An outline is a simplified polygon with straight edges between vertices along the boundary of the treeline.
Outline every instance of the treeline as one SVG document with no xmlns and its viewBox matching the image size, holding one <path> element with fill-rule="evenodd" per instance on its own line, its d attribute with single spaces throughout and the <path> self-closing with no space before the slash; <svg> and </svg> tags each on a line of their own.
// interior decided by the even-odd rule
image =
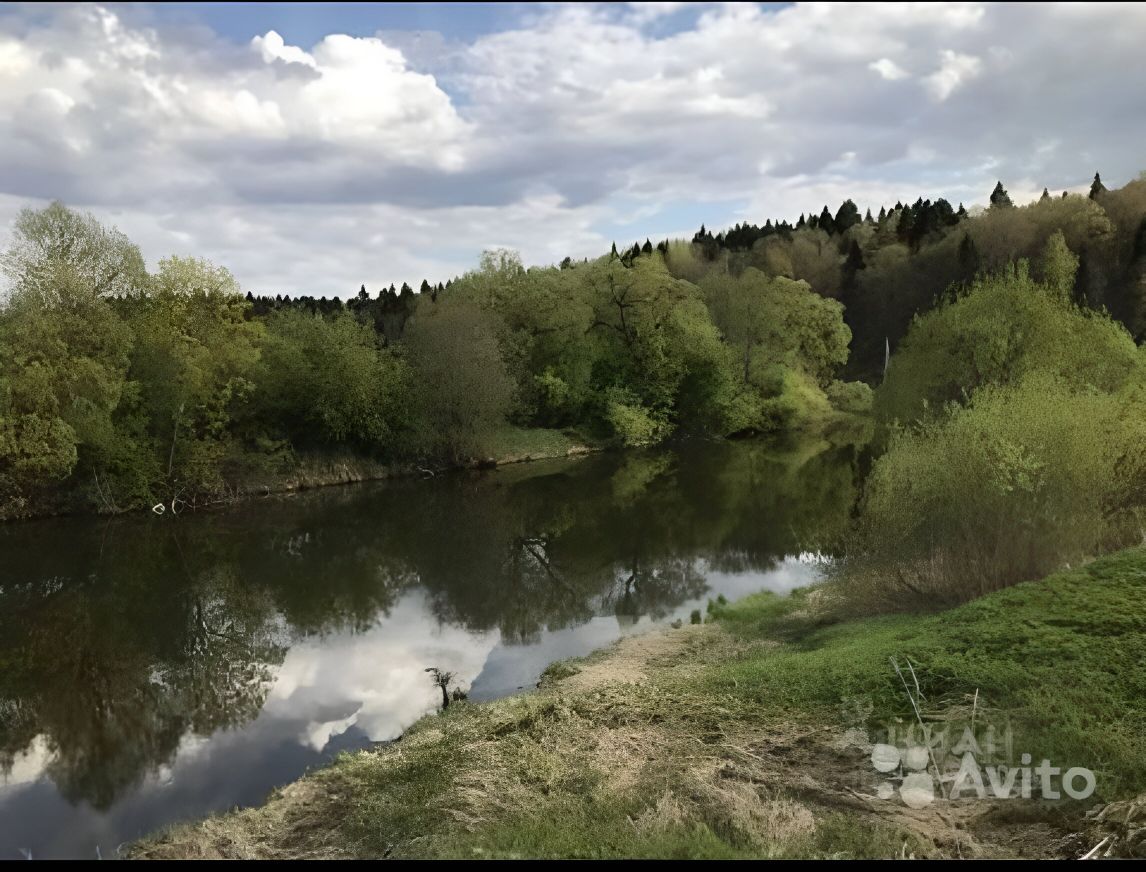
<svg viewBox="0 0 1146 872">
<path fill-rule="evenodd" d="M 762 226 L 743 223 L 716 235 L 703 227 L 693 238 L 693 248 L 711 267 L 736 273 L 750 265 L 768 274 L 806 281 L 820 294 L 841 301 L 854 339 L 847 374 L 871 381 L 880 378 L 887 345 L 895 350 L 916 314 L 928 311 L 949 295 L 950 288 L 964 286 L 978 274 L 995 272 L 1019 258 L 1036 260 L 1051 235 L 1059 230 L 1081 261 L 1071 296 L 1080 306 L 1106 310 L 1140 341 L 1146 333 L 1146 181 L 1137 180 L 1118 190 L 1108 190 L 1096 173 L 1088 195 L 1052 195 L 1045 188 L 1039 201 L 1017 207 L 1000 181 L 990 195 L 990 207 L 974 216 L 942 199 L 917 201 L 862 215 L 850 199 L 833 213 L 825 206 L 818 215 L 801 216 L 795 224 L 768 221 Z"/>
<path fill-rule="evenodd" d="M 488 252 L 477 269 L 430 293 L 361 294 L 347 303 L 244 297 L 228 270 L 197 258 L 166 257 L 149 274 L 138 248 L 122 234 L 57 203 L 20 214 L 3 265 L 11 286 L 0 314 L 0 516 L 12 517 L 75 504 L 106 511 L 227 493 L 242 483 L 297 464 L 299 453 L 339 448 L 390 462 L 457 464 L 486 457 L 504 432 L 532 428 L 572 429 L 586 439 L 645 446 L 680 431 L 724 435 L 812 426 L 834 415 L 832 404 L 862 408 L 869 393 L 864 385 L 843 385 L 835 380 L 851 339 L 839 303 L 814 293 L 807 284 L 748 268 L 735 275 L 713 270 L 693 283 L 673 275 L 673 252 L 630 257 L 610 254 L 593 261 L 528 271 L 512 252 Z"/>
<path fill-rule="evenodd" d="M 852 201 L 798 221 L 745 225 L 714 235 L 704 228 L 691 240 L 646 241 L 593 259 L 527 270 L 511 251 L 486 252 L 478 268 L 441 286 L 389 288 L 347 299 L 244 295 L 228 270 L 197 258 L 168 257 L 149 273 L 138 248 L 122 234 L 60 204 L 21 213 L 2 264 L 10 286 L 0 309 L 0 518 L 29 514 L 63 502 L 112 511 L 187 495 L 225 494 L 245 481 L 293 467 L 300 455 L 337 448 L 390 463 L 455 464 L 489 456 L 521 429 L 554 428 L 594 441 L 646 446 L 676 434 L 726 435 L 818 427 L 845 412 L 865 412 L 884 371 L 886 349 L 897 351 L 914 318 L 954 298 L 977 279 L 1029 258 L 1035 282 L 1046 281 L 1041 254 L 1056 233 L 1079 261 L 1068 294 L 1072 306 L 1109 314 L 1137 338 L 1146 330 L 1146 180 L 1111 191 L 1096 177 L 1089 196 L 1050 197 L 1020 208 L 999 183 L 981 214 L 923 199 L 862 215 Z"/>
</svg>

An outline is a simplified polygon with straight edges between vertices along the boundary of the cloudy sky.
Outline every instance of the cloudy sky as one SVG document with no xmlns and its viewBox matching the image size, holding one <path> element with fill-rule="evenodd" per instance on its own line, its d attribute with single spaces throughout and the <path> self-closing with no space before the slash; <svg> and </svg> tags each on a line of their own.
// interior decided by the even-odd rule
<svg viewBox="0 0 1146 872">
<path fill-rule="evenodd" d="M 1146 170 L 1146 5 L 957 4 L 702 4 L 666 3 L 527 5 L 206 4 L 0 5 L 0 238 L 20 207 L 59 198 L 118 226 L 141 245 L 150 264 L 166 254 L 197 254 L 230 266 L 246 290 L 347 296 L 359 287 L 447 278 L 474 265 L 483 247 L 512 246 L 532 265 L 601 253 L 610 246 L 768 218 L 789 217 L 852 197 L 864 208 L 927 196 L 982 203 L 999 177 L 1018 201 L 1042 191 L 1085 188 L 1096 169 L 1112 187 Z"/>
</svg>

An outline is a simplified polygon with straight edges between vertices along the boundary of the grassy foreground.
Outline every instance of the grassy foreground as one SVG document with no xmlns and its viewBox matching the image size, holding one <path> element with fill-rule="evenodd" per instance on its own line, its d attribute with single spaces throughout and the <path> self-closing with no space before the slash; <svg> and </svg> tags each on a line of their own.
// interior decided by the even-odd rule
<svg viewBox="0 0 1146 872">
<path fill-rule="evenodd" d="M 938 615 L 885 617 L 833 623 L 823 617 L 816 590 L 785 598 L 764 594 L 712 609 L 709 623 L 633 637 L 591 657 L 551 666 L 537 691 L 482 705 L 458 704 L 413 726 L 400 741 L 380 751 L 353 753 L 275 793 L 264 806 L 181 826 L 131 847 L 134 857 L 860 857 L 1081 856 L 1110 830 L 1083 815 L 1093 806 L 1146 791 L 1146 745 L 1141 739 L 1146 709 L 1146 549 L 1131 549 L 1033 583 L 1021 585 Z M 1086 801 L 966 799 L 915 809 L 875 798 L 868 748 L 848 744 L 846 728 L 866 730 L 913 717 L 902 683 L 888 662 L 912 663 L 929 718 L 974 707 L 978 717 L 1008 720 L 1023 751 L 1097 771 L 1098 793 Z"/>
</svg>

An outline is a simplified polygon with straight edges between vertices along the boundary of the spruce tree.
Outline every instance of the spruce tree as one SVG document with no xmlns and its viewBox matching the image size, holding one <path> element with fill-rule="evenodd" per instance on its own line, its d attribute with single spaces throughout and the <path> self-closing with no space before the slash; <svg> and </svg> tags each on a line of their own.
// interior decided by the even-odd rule
<svg viewBox="0 0 1146 872">
<path fill-rule="evenodd" d="M 820 214 L 818 221 L 818 227 L 832 236 L 838 229 L 831 213 L 825 204 Z"/>
<path fill-rule="evenodd" d="M 991 208 L 1009 208 L 1013 207 L 1013 203 L 1010 198 L 1001 181 L 998 182 L 990 196 Z"/>
<path fill-rule="evenodd" d="M 964 233 L 958 249 L 957 258 L 965 282 L 973 278 L 978 272 L 980 264 L 980 257 L 976 246 L 968 233 Z"/>
<path fill-rule="evenodd" d="M 1096 172 L 1088 195 L 1091 200 L 1097 200 L 1101 195 L 1106 193 L 1107 190 L 1101 181 L 1100 174 Z"/>
<path fill-rule="evenodd" d="M 845 289 L 854 288 L 857 280 L 857 273 L 866 267 L 862 251 L 857 241 L 853 238 L 849 247 L 848 253 L 843 266 L 843 284 Z"/>
<path fill-rule="evenodd" d="M 861 216 L 854 202 L 849 197 L 840 207 L 835 216 L 834 221 L 835 232 L 844 233 L 851 227 L 861 222 Z"/>
</svg>

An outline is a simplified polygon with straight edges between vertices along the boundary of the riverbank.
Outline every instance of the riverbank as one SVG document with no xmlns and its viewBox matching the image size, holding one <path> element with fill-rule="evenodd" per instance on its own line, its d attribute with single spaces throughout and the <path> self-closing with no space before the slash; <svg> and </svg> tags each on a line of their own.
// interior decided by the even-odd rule
<svg viewBox="0 0 1146 872">
<path fill-rule="evenodd" d="M 108 516 L 152 511 L 158 514 L 179 513 L 242 503 L 248 500 L 328 487 L 398 478 L 429 478 L 453 471 L 487 469 L 536 461 L 581 457 L 622 446 L 589 438 L 579 432 L 548 429 L 507 427 L 494 434 L 486 454 L 463 463 L 429 465 L 425 462 L 386 463 L 349 452 L 300 453 L 280 467 L 245 473 L 216 492 L 191 496 L 178 491 L 153 504 L 123 507 L 111 502 L 93 503 L 74 490 L 68 489 L 42 493 L 5 514 L 5 506 L 0 503 L 0 524 L 51 517 L 87 515 Z M 859 444 L 870 440 L 874 424 L 869 416 L 834 410 L 807 423 L 807 427 L 763 437 L 776 439 L 816 437 L 840 444 Z"/>
<path fill-rule="evenodd" d="M 150 509 L 157 514 L 177 513 L 240 503 L 250 499 L 293 493 L 311 489 L 406 477 L 431 477 L 454 470 L 493 468 L 526 462 L 582 456 L 604 450 L 605 446 L 555 430 L 507 428 L 494 438 L 487 456 L 448 466 L 415 463 L 389 464 L 351 453 L 314 453 L 297 455 L 287 468 L 246 475 L 215 493 L 194 497 L 177 493 L 154 504 Z M 0 523 L 72 515 L 116 515 L 148 511 L 147 505 L 123 508 L 107 502 L 98 510 L 91 504 L 77 502 L 77 494 L 70 491 L 41 494 L 34 503 L 22 504 L 18 514 L 7 516 L 0 510 Z"/>
<path fill-rule="evenodd" d="M 821 590 L 785 597 L 759 594 L 728 606 L 713 604 L 708 622 L 636 636 L 585 659 L 553 665 L 536 691 L 482 705 L 458 704 L 416 723 L 399 742 L 377 751 L 354 753 L 274 793 L 263 806 L 180 826 L 130 847 L 132 857 L 890 857 L 1078 857 L 1106 838 L 1103 849 L 1125 856 L 1139 850 L 1134 831 L 1135 809 L 1116 805 L 1103 821 L 1086 817 L 1098 807 L 1146 791 L 1146 751 L 1139 740 L 1146 711 L 1146 621 L 1139 608 L 1146 590 L 1146 549 L 1131 549 L 935 616 L 891 616 L 839 622 Z M 942 798 L 912 808 L 900 799 L 895 773 L 881 774 L 872 765 L 872 742 L 887 742 L 916 718 L 912 702 L 932 727 L 1011 728 L 1013 751 L 1096 772 L 1097 791 L 1086 799 Z"/>
</svg>

